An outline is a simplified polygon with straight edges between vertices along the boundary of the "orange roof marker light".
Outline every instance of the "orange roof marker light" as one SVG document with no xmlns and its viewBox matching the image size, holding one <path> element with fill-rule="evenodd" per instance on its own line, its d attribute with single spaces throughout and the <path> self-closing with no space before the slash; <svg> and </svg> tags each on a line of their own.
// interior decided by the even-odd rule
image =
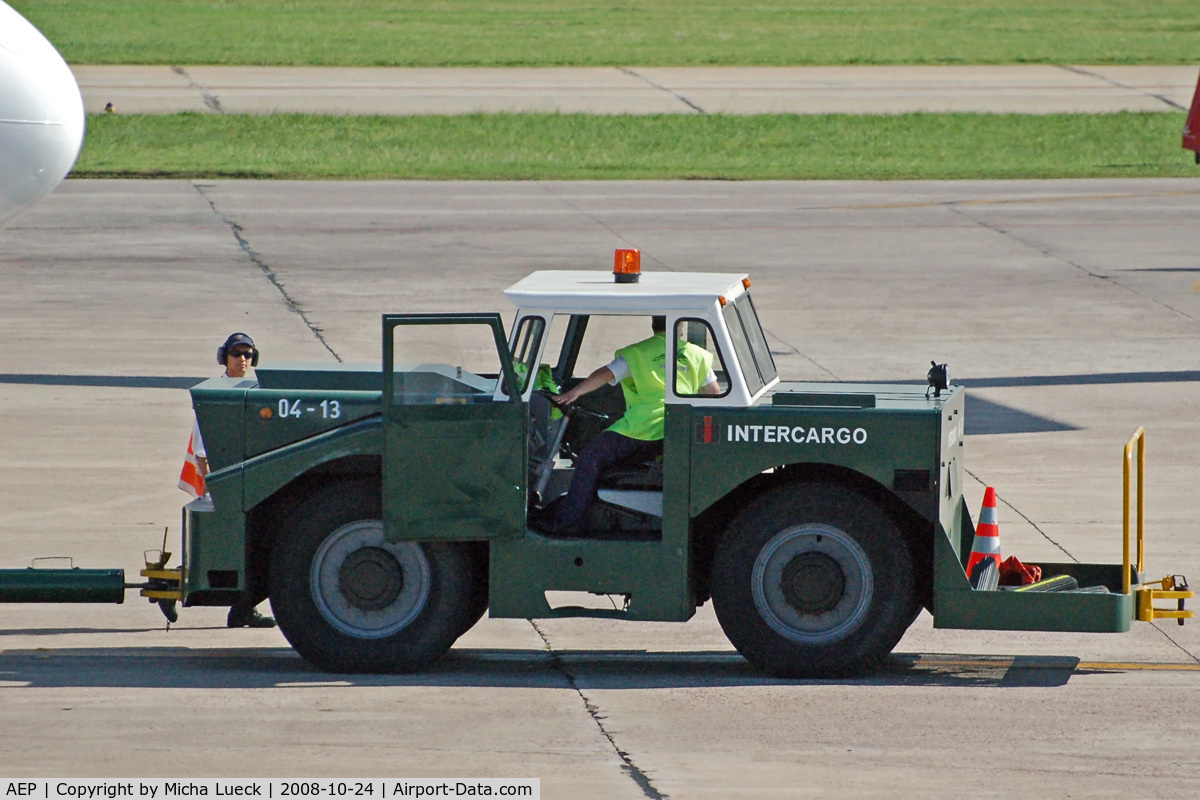
<svg viewBox="0 0 1200 800">
<path fill-rule="evenodd" d="M 641 269 L 640 264 L 640 249 L 615 249 L 613 274 L 615 283 L 637 283 L 640 278 Z"/>
</svg>

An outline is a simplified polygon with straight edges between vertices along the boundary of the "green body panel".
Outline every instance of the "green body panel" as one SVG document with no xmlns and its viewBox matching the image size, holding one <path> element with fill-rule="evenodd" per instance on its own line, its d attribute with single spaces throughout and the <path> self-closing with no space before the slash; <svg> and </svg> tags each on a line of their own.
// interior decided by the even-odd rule
<svg viewBox="0 0 1200 800">
<path fill-rule="evenodd" d="M 651 591 L 656 595 L 659 606 L 676 615 L 660 617 L 665 620 L 685 620 L 693 616 L 697 603 L 693 588 L 696 584 L 691 550 L 692 516 L 689 512 L 691 492 L 692 439 L 691 434 L 692 418 L 689 407 L 670 405 L 667 410 L 664 428 L 663 523 L 660 557 L 665 567 L 657 576 Z"/>
<path fill-rule="evenodd" d="M 782 389 L 771 396 L 772 405 L 779 406 L 855 408 L 872 408 L 876 406 L 877 398 L 874 393 L 847 393 L 843 394 L 830 392 L 805 391 L 795 384 L 784 384 Z"/>
<path fill-rule="evenodd" d="M 862 475 L 896 494 L 931 522 L 939 517 L 938 492 L 944 488 L 946 466 L 942 462 L 945 421 L 961 418 L 962 391 L 956 387 L 940 398 L 925 398 L 924 387 L 852 384 L 845 387 L 855 406 L 831 402 L 829 384 L 781 384 L 771 399 L 746 409 L 732 408 L 709 409 L 683 406 L 691 412 L 693 449 L 689 511 L 695 517 L 749 479 L 771 468 L 797 464 L 820 464 L 843 468 Z M 925 474 L 924 489 L 911 490 L 904 481 Z M 961 486 L 955 486 L 950 490 L 961 495 Z"/>
<path fill-rule="evenodd" d="M 210 469 L 214 471 L 241 463 L 245 457 L 244 417 L 246 391 L 256 385 L 254 380 L 219 377 L 206 380 L 191 389 L 195 413 L 203 437 Z"/>
<path fill-rule="evenodd" d="M 211 468 L 214 472 L 241 464 L 248 459 L 339 428 L 356 421 L 380 413 L 381 372 L 361 365 L 336 365 L 297 365 L 262 367 L 257 370 L 258 381 L 224 378 L 209 379 L 192 388 L 191 392 Z"/>
<path fill-rule="evenodd" d="M 491 546 L 490 617 L 531 618 L 566 616 L 601 616 L 637 620 L 684 621 L 692 616 L 695 607 L 669 587 L 679 584 L 687 568 L 686 555 L 659 542 L 548 539 L 531 531 L 521 539 L 494 541 Z M 600 612 L 574 608 L 551 609 L 545 597 L 545 591 L 574 591 L 630 596 L 627 609 Z"/>
<path fill-rule="evenodd" d="M 388 408 L 385 413 L 383 480 L 385 534 L 389 540 L 482 540 L 519 536 L 524 530 L 526 497 L 525 432 L 528 408 L 522 403 L 494 402 L 467 405 L 399 405 Z"/>
<path fill-rule="evenodd" d="M 1044 577 L 1067 575 L 1075 577 L 1081 587 L 1106 586 L 1108 594 L 1064 592 L 1040 593 L 973 590 L 964 569 L 965 554 L 969 554 L 974 533 L 965 504 L 960 502 L 961 528 L 947 532 L 940 527 L 934 549 L 934 627 L 941 628 L 1004 630 L 1101 632 L 1126 632 L 1136 616 L 1136 602 L 1133 592 L 1122 594 L 1122 564 L 1054 563 L 1040 562 Z M 952 543 L 957 540 L 965 543 L 959 551 Z"/>
<path fill-rule="evenodd" d="M 257 368 L 255 372 L 259 388 L 270 390 L 337 392 L 381 392 L 383 384 L 381 365 L 374 363 L 335 363 L 313 362 L 309 363 L 286 363 L 266 365 Z"/>
<path fill-rule="evenodd" d="M 296 441 L 319 435 L 365 418 L 378 415 L 380 410 L 380 392 L 361 392 L 297 390 L 256 390 L 247 393 L 245 421 L 245 458 L 251 458 L 272 451 Z M 293 411 L 285 417 L 276 412 L 285 406 Z M 264 410 L 272 411 L 270 417 L 265 419 Z"/>
<path fill-rule="evenodd" d="M 686 406 L 668 406 L 665 422 L 664 451 L 663 528 L 661 541 L 605 541 L 581 539 L 560 540 L 547 538 L 522 527 L 520 539 L 493 541 L 491 548 L 490 591 L 490 615 L 494 617 L 525 618 L 568 616 L 602 616 L 636 620 L 685 621 L 695 613 L 696 603 L 691 590 L 690 547 L 691 518 L 687 512 L 689 485 L 687 465 L 690 461 L 690 417 Z M 628 596 L 627 609 L 601 612 L 582 609 L 551 609 L 545 597 L 546 591 L 580 591 Z"/>
<path fill-rule="evenodd" d="M 394 362 L 395 336 L 404 334 L 403 327 L 448 326 L 479 327 L 495 348 L 505 386 L 518 386 L 499 314 L 395 314 L 383 316 L 383 416 L 384 420 L 383 509 L 385 536 L 389 541 L 436 540 L 485 540 L 520 536 L 525 528 L 526 500 L 526 428 L 529 412 L 519 395 L 496 400 L 497 376 L 478 375 L 454 366 L 442 364 L 399 365 Z"/>
<path fill-rule="evenodd" d="M 938 597 L 934 627 L 964 629 L 1077 632 L 1123 632 L 1129 630 L 1136 611 L 1133 594 L 1119 594 L 1119 588 L 1116 594 L 1098 594 L 1067 592 L 1035 593 L 1003 591 L 981 592 L 969 591 L 945 594 Z M 1112 565 L 1119 574 L 1120 565 Z"/>
<path fill-rule="evenodd" d="M 932 611 L 936 615 L 939 608 L 939 599 L 956 592 L 973 591 L 965 571 L 965 564 L 970 551 L 974 530 L 966 504 L 965 499 L 960 498 L 958 505 L 959 510 L 949 527 L 939 525 L 935 535 L 933 556 L 934 560 L 934 607 Z"/>
<path fill-rule="evenodd" d="M 199 498 L 186 505 L 183 510 L 183 539 L 181 592 L 184 605 L 191 605 L 197 593 L 221 592 L 228 593 L 230 601 L 244 587 L 245 553 L 245 515 L 238 505 L 222 504 L 219 510 L 212 498 Z"/>
<path fill-rule="evenodd" d="M 250 459 L 242 467 L 242 508 L 247 511 L 255 507 L 296 478 L 307 473 L 321 465 L 346 457 L 366 455 L 380 455 L 383 451 L 382 421 L 378 415 L 312 437 Z"/>
<path fill-rule="evenodd" d="M 376 416 L 316 435 L 212 473 L 206 481 L 211 498 L 194 500 L 185 507 L 183 525 L 183 595 L 186 606 L 189 595 L 198 592 L 237 592 L 243 588 L 246 565 L 246 513 L 299 477 L 322 465 L 348 456 L 377 455 L 382 452 L 382 426 L 380 418 Z M 254 392 L 248 392 L 249 406 L 254 407 Z"/>
</svg>

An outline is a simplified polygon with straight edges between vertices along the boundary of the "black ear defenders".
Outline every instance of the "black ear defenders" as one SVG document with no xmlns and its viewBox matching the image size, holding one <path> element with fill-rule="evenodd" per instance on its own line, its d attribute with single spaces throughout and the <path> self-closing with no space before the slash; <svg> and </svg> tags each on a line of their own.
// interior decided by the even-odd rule
<svg viewBox="0 0 1200 800">
<path fill-rule="evenodd" d="M 226 366 L 228 351 L 233 347 L 240 344 L 247 345 L 252 349 L 251 366 L 256 367 L 259 360 L 259 352 L 250 336 L 241 332 L 236 332 L 231 334 L 223 344 L 218 348 L 216 356 L 217 363 L 222 366 Z"/>
</svg>

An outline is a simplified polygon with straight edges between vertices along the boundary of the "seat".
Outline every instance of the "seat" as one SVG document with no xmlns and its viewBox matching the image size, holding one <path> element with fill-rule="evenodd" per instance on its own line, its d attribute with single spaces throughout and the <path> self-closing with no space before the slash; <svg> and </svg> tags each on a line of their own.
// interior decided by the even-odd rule
<svg viewBox="0 0 1200 800">
<path fill-rule="evenodd" d="M 634 489 L 663 491 L 663 469 L 662 456 L 649 460 L 640 462 L 619 464 L 604 471 L 599 480 L 598 487 L 608 489 Z"/>
</svg>

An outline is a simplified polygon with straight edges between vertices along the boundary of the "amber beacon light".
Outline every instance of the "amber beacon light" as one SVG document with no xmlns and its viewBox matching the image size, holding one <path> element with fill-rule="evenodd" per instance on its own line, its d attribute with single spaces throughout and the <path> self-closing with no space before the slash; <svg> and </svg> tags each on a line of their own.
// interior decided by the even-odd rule
<svg viewBox="0 0 1200 800">
<path fill-rule="evenodd" d="M 635 283 L 639 281 L 641 269 L 640 264 L 640 249 L 615 249 L 613 275 L 616 283 Z"/>
</svg>

